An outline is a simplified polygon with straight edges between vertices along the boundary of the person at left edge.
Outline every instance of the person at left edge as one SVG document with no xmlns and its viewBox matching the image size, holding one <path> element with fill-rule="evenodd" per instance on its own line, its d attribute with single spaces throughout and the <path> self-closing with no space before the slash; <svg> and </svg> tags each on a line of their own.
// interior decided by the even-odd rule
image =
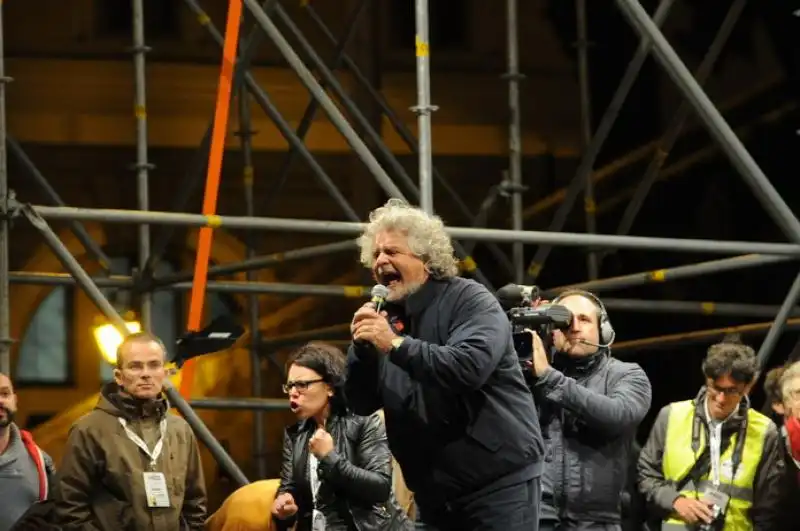
<svg viewBox="0 0 800 531">
<path fill-rule="evenodd" d="M 158 338 L 148 333 L 136 333 L 126 337 L 117 349 L 117 361 L 113 381 L 104 386 L 95 409 L 77 421 L 70 430 L 55 489 L 56 519 L 62 530 L 100 531 L 192 531 L 204 529 L 206 513 L 206 494 L 201 462 L 196 440 L 187 422 L 180 417 L 168 413 L 169 406 L 162 392 L 166 374 L 165 361 L 166 349 Z"/>
<path fill-rule="evenodd" d="M 20 428 L 14 421 L 17 410 L 17 397 L 11 380 L 8 375 L 0 372 L 0 531 L 9 531 L 30 517 L 33 512 L 46 511 L 50 503 L 45 503 L 49 497 L 49 486 L 55 473 L 55 468 L 49 455 L 40 449 L 29 432 Z"/>
</svg>

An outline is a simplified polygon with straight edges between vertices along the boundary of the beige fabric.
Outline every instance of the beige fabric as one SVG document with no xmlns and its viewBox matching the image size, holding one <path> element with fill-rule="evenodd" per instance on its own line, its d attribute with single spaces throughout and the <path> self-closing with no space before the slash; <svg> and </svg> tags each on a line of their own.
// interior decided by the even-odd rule
<svg viewBox="0 0 800 531">
<path fill-rule="evenodd" d="M 258 481 L 242 487 L 233 492 L 222 505 L 206 522 L 206 531 L 271 531 L 275 529 L 271 515 L 272 506 L 280 483 L 279 479 L 272 479 Z"/>
<path fill-rule="evenodd" d="M 415 516 L 414 493 L 406 486 L 401 469 L 397 462 L 393 457 L 392 461 L 393 467 L 393 491 L 396 498 L 401 507 L 405 510 L 408 516 L 413 520 Z M 378 413 L 381 419 L 384 420 L 383 410 L 379 410 Z"/>
</svg>

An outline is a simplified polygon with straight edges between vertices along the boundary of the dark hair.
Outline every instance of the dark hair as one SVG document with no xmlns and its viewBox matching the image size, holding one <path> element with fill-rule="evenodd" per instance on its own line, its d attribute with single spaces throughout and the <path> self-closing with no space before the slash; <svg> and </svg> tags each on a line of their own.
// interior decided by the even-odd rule
<svg viewBox="0 0 800 531">
<path fill-rule="evenodd" d="M 739 383 L 749 383 L 754 380 L 758 372 L 758 363 L 755 352 L 750 346 L 744 344 L 738 334 L 725 335 L 722 341 L 709 347 L 706 357 L 702 365 L 702 370 L 705 376 L 714 380 L 727 375 Z"/>
<path fill-rule="evenodd" d="M 781 366 L 772 369 L 766 373 L 764 384 L 764 390 L 766 397 L 767 404 L 783 403 L 781 379 L 786 368 L 787 367 Z"/>
<path fill-rule="evenodd" d="M 320 375 L 323 381 L 333 389 L 334 393 L 330 400 L 331 412 L 337 415 L 343 415 L 347 413 L 347 407 L 344 393 L 345 371 L 345 356 L 341 350 L 334 346 L 327 343 L 314 341 L 307 343 L 292 353 L 287 360 L 287 368 L 293 365 L 297 365 L 312 370 Z"/>
<path fill-rule="evenodd" d="M 118 369 L 122 369 L 122 355 L 124 348 L 131 344 L 153 342 L 157 343 L 161 348 L 164 354 L 165 360 L 166 362 L 167 352 L 166 347 L 162 340 L 153 334 L 145 331 L 130 333 L 129 335 L 125 336 L 119 345 L 116 350 L 116 366 Z"/>
</svg>

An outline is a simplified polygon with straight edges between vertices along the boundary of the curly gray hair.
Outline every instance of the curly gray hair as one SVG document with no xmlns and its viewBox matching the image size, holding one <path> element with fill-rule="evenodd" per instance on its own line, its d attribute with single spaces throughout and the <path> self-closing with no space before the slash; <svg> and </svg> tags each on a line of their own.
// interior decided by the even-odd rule
<svg viewBox="0 0 800 531">
<path fill-rule="evenodd" d="M 369 221 L 364 231 L 358 240 L 360 251 L 360 261 L 366 268 L 372 268 L 374 261 L 374 249 L 376 236 L 382 232 L 397 231 L 407 235 L 409 247 L 414 254 L 424 261 L 429 272 L 434 278 L 448 278 L 458 275 L 458 267 L 450 237 L 447 233 L 443 221 L 437 216 L 432 216 L 400 199 L 391 199 L 382 206 L 372 211 L 369 216 Z"/>
<path fill-rule="evenodd" d="M 781 375 L 780 380 L 780 390 L 782 399 L 785 401 L 791 397 L 789 395 L 792 391 L 794 380 L 800 378 L 800 362 L 794 362 L 785 369 Z"/>
</svg>

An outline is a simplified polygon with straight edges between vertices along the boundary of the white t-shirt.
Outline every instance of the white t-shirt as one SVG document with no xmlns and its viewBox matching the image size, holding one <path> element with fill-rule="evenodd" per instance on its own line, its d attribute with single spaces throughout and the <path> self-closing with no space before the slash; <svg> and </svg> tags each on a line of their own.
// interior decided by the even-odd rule
<svg viewBox="0 0 800 531">
<path fill-rule="evenodd" d="M 326 523 L 325 518 L 321 511 L 317 511 L 317 496 L 320 485 L 320 481 L 318 475 L 318 466 L 319 462 L 313 453 L 309 452 L 309 460 L 308 464 L 309 474 L 309 480 L 312 494 L 312 498 L 314 506 L 312 514 L 312 531 L 326 531 Z"/>
</svg>

